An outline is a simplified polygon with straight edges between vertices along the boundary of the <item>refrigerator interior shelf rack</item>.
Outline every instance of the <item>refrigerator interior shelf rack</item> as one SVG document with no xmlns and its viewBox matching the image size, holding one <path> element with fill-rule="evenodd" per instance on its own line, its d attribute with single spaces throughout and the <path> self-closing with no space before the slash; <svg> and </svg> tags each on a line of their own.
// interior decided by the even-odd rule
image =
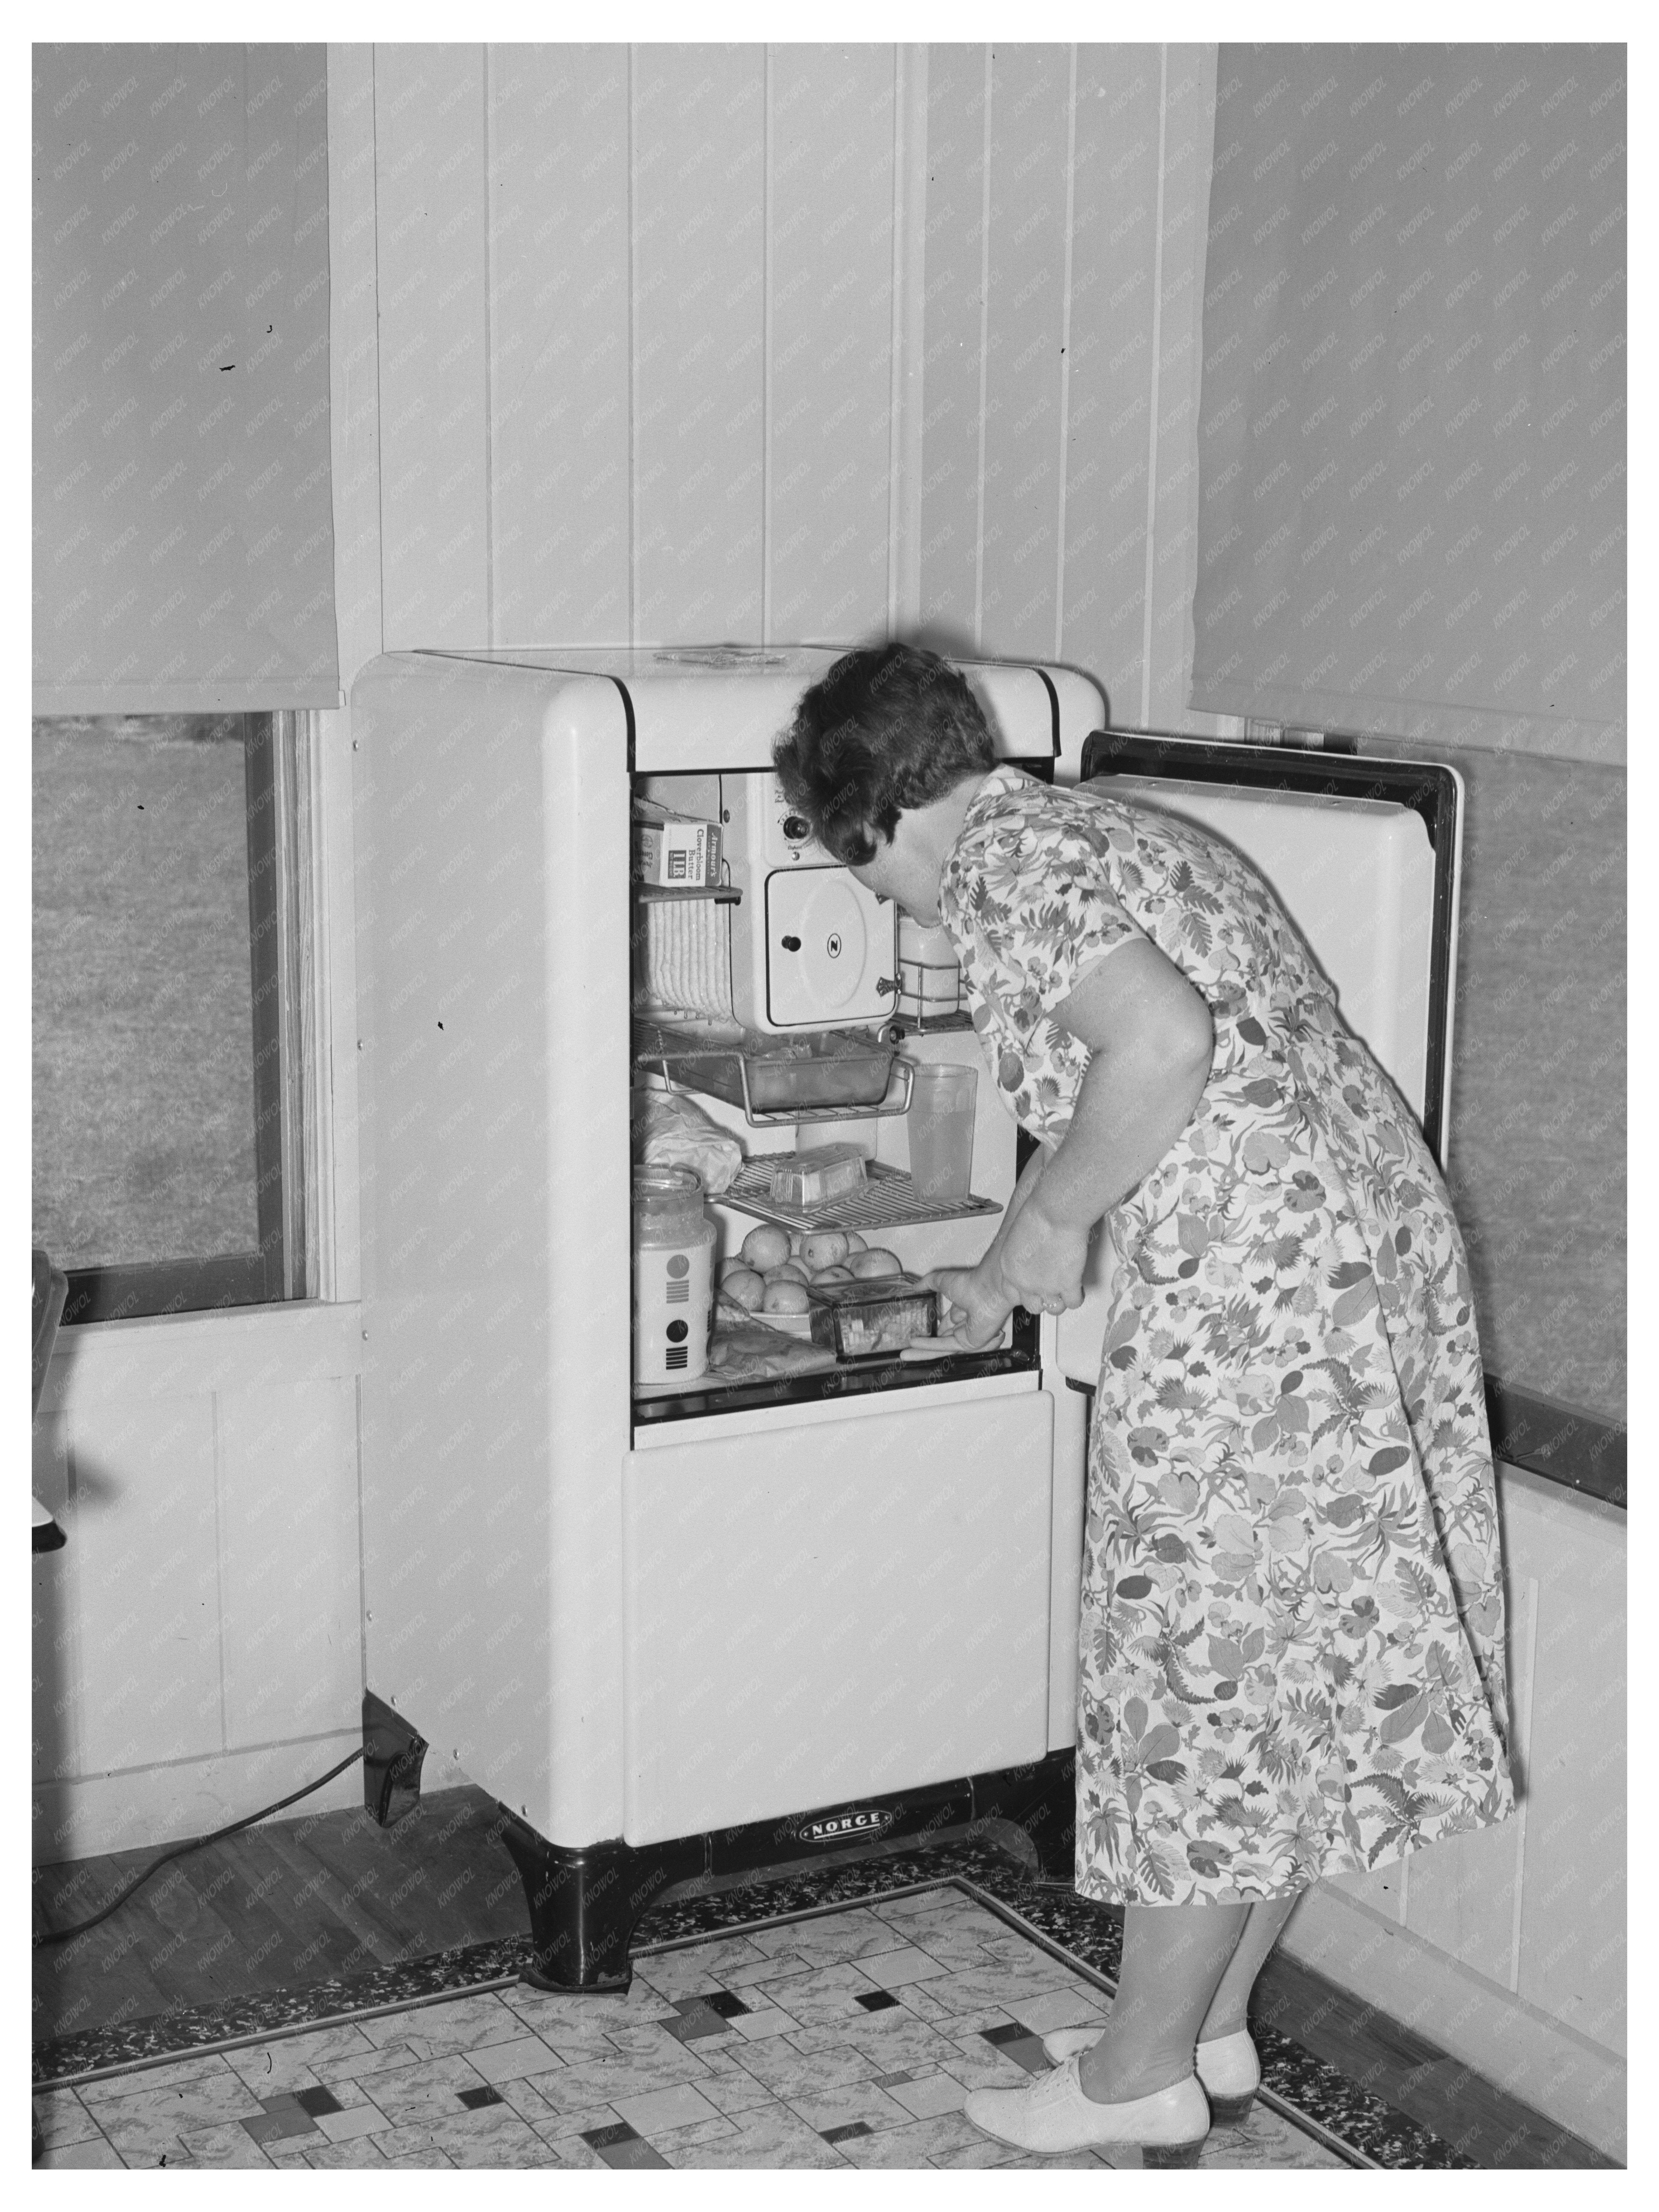
<svg viewBox="0 0 1659 2212">
<path fill-rule="evenodd" d="M 698 900 L 731 905 L 741 903 L 742 890 L 732 884 L 709 885 L 703 884 L 669 885 L 635 881 L 632 886 L 634 896 L 643 902 L 677 902 Z"/>
<path fill-rule="evenodd" d="M 747 1161 L 719 1202 L 778 1226 L 805 1232 L 819 1230 L 868 1231 L 1000 1213 L 1002 1209 L 994 1202 L 972 1195 L 962 1200 L 932 1200 L 918 1196 L 910 1172 L 877 1161 L 866 1163 L 866 1180 L 860 1190 L 811 1207 L 775 1202 L 769 1194 L 769 1164 L 764 1158 Z"/>
<path fill-rule="evenodd" d="M 717 1097 L 728 1095 L 713 1085 L 699 1085 L 694 1079 L 698 1061 L 720 1060 L 736 1063 L 741 1091 L 741 1103 L 748 1126 L 761 1128 L 811 1123 L 894 1117 L 908 1112 L 914 1074 L 908 1064 L 898 1062 L 883 1101 L 871 1104 L 839 1101 L 817 1106 L 791 1103 L 775 1109 L 757 1108 L 753 1103 L 750 1082 L 750 1059 L 743 1051 L 712 1046 L 681 1054 L 643 1051 L 635 1054 L 635 1065 L 663 1076 L 671 1092 L 702 1089 Z"/>
</svg>

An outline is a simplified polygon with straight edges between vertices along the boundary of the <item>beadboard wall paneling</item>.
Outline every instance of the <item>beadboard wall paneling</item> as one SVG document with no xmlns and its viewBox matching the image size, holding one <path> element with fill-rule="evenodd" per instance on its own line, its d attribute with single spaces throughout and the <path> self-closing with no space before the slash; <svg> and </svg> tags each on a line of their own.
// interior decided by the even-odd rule
<svg viewBox="0 0 1659 2212">
<path fill-rule="evenodd" d="M 343 1377 L 294 1389 L 278 1386 L 236 1393 L 217 1401 L 217 1486 L 225 1748 L 233 1749 L 347 1728 L 359 1720 L 362 1680 L 361 1583 L 356 1505 L 357 1435 L 356 1382 Z"/>
<path fill-rule="evenodd" d="M 1512 1971 L 1516 1994 L 1599 2045 L 1626 2052 L 1626 1528 L 1625 1516 L 1612 1508 L 1574 1499 L 1575 1511 L 1562 1512 L 1559 1492 L 1538 1478 L 1522 1476 L 1507 1485 L 1503 1505 L 1506 1566 L 1511 1591 L 1527 1581 L 1536 1583 L 1535 1684 L 1530 1698 L 1524 1869 Z"/>
<path fill-rule="evenodd" d="M 487 57 L 489 228 L 489 467 L 492 643 L 626 640 L 629 635 L 629 57 L 621 46 L 537 45 L 491 48 Z"/>
<path fill-rule="evenodd" d="M 65 1594 L 79 1622 L 76 1750 L 81 1771 L 208 1756 L 224 1745 L 214 1401 L 204 1395 L 170 1401 L 109 1404 L 70 1417 L 70 1496 L 64 1555 L 71 1563 Z"/>
<path fill-rule="evenodd" d="M 374 51 L 382 565 L 386 648 L 484 643 L 489 634 L 489 421 L 484 88 L 485 50 L 478 46 L 388 45 Z"/>
<path fill-rule="evenodd" d="M 1395 1922 L 1462 1966 L 1621 2058 L 1626 2051 L 1625 1711 L 1626 1529 L 1621 1513 L 1507 1467 L 1500 1480 L 1512 1741 L 1522 1805 L 1514 1820 L 1328 1886 Z"/>
<path fill-rule="evenodd" d="M 77 1771 L 81 1762 L 80 1690 L 86 1666 L 82 1647 L 85 1626 L 79 1604 L 76 1560 L 67 1543 L 54 1552 L 35 1555 L 32 1561 L 32 1775 L 37 1800 L 42 1782 Z M 43 1409 L 34 1419 L 32 1455 L 32 1491 L 64 1528 L 72 1511 L 67 1417 L 60 1411 Z M 40 1861 L 44 1840 L 49 1859 L 63 1856 L 49 1834 L 43 1838 L 37 1811 L 34 1857 Z"/>
<path fill-rule="evenodd" d="M 382 650 L 379 381 L 374 51 L 368 46 L 331 46 L 328 63 L 331 437 L 337 635 L 341 685 L 347 696 L 358 670 Z M 349 707 L 319 716 L 313 758 L 315 807 L 312 828 L 320 902 L 316 934 L 328 1013 L 323 1042 L 329 1110 L 319 1148 L 319 1297 L 354 1301 L 359 1293 L 358 1144 L 350 725 Z"/>
<path fill-rule="evenodd" d="M 1624 1514 L 1513 1467 L 1499 1465 L 1498 1489 L 1504 1562 L 1510 1699 L 1522 1791 L 1516 1816 L 1499 1828 L 1442 1844 L 1369 1875 L 1318 1884 L 1292 1918 L 1282 1940 L 1285 1949 L 1616 2157 L 1625 2156 L 1626 1950 L 1625 1601 L 1628 1538 Z"/>
<path fill-rule="evenodd" d="M 167 1842 L 220 1825 L 308 1781 L 342 1753 L 327 1743 L 359 1734 L 362 1686 L 356 1389 L 352 1376 L 323 1372 L 350 1336 L 335 1312 L 305 1316 L 259 1353 L 234 1317 L 222 1340 L 234 1347 L 202 1364 L 203 1380 L 226 1385 L 192 1392 L 120 1387 L 123 1371 L 166 1334 L 164 1324 L 139 1324 L 124 1354 L 71 1340 L 63 1371 L 55 1359 L 33 1444 L 33 1486 L 63 1522 L 66 1546 L 34 1561 L 33 1857 L 43 1863 Z M 362 1785 L 348 1776 L 327 1802 L 349 1803 Z M 192 1316 L 190 1333 L 199 1340 L 213 1322 Z M 290 1379 L 267 1379 L 286 1363 Z"/>
<path fill-rule="evenodd" d="M 782 46 L 772 50 L 768 66 L 767 372 L 766 637 L 875 641 L 885 636 L 888 598 L 892 389 L 896 55 L 891 46 Z"/>
<path fill-rule="evenodd" d="M 1066 221 L 1070 149 L 1072 49 L 1054 45 L 998 47 L 993 56 L 989 307 L 986 333 L 986 440 L 982 539 L 981 633 L 998 654 L 1048 659 L 1057 650 L 1054 613 L 1065 452 L 1061 406 L 1067 300 Z"/>
<path fill-rule="evenodd" d="M 1069 314 L 1064 585 L 1060 637 L 1091 641 L 1112 717 L 1125 726 L 1140 719 L 1148 480 L 1152 447 L 1152 300 L 1157 264 L 1161 82 L 1159 51 L 1146 46 L 1096 46 L 1079 50 L 1073 177 L 1073 205 Z"/>
<path fill-rule="evenodd" d="M 986 299 L 988 137 L 993 109 L 990 55 L 983 46 L 935 45 L 928 54 L 927 190 L 925 212 L 920 579 L 920 632 L 939 649 L 978 651 L 981 641 L 980 562 Z"/>
<path fill-rule="evenodd" d="M 927 74 L 926 194 L 916 241 L 896 240 L 897 51 L 890 46 L 376 48 L 373 65 L 384 644 L 397 646 L 879 637 L 894 607 L 946 648 L 1067 659 L 1104 681 L 1117 719 L 1186 726 L 1200 301 L 1213 47 L 933 46 L 910 66 Z M 915 392 L 915 362 L 894 360 L 895 327 L 921 355 L 920 434 L 896 434 L 895 392 Z M 902 594 L 891 574 L 894 514 L 918 519 Z M 909 263 L 921 281 L 920 314 L 895 317 L 894 272 Z"/>
<path fill-rule="evenodd" d="M 1085 667 L 1104 685 L 1115 723 L 1209 730 L 1212 718 L 1188 715 L 1200 302 L 1216 80 L 1213 47 L 996 47 L 931 48 L 922 468 L 922 629 L 930 641 L 1007 656 L 1042 654 Z"/>
<path fill-rule="evenodd" d="M 634 312 L 634 635 L 641 641 L 671 642 L 759 638 L 763 605 L 766 74 L 765 52 L 760 46 L 662 46 L 635 47 L 633 53 L 632 276 Z"/>
<path fill-rule="evenodd" d="M 377 203 L 374 49 L 367 46 L 334 46 L 329 51 L 331 373 L 337 608 L 342 689 L 348 694 L 359 668 L 384 649 L 381 598 L 381 521 Z"/>
<path fill-rule="evenodd" d="M 1170 46 L 1164 55 L 1164 142 L 1158 265 L 1157 376 L 1153 398 L 1153 504 L 1146 570 L 1150 611 L 1143 693 L 1149 726 L 1175 730 L 1213 730 L 1212 717 L 1194 715 L 1188 709 L 1193 659 L 1192 615 L 1196 564 L 1199 478 L 1196 450 L 1201 358 L 1201 317 L 1216 96 L 1216 54 L 1213 46 Z"/>
</svg>

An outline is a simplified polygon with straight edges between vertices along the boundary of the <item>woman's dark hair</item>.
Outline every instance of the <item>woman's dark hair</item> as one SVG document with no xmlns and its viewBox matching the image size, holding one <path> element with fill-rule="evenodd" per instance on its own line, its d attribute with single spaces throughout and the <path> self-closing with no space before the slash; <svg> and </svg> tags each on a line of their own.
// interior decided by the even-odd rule
<svg viewBox="0 0 1659 2212">
<path fill-rule="evenodd" d="M 842 862 L 863 866 L 878 850 L 876 832 L 890 840 L 901 812 L 930 804 L 969 777 L 984 775 L 996 765 L 995 746 L 981 711 L 963 677 L 933 653 L 896 642 L 846 653 L 801 698 L 791 726 L 775 747 L 775 763 L 787 803 L 806 817 L 820 842 Z"/>
</svg>

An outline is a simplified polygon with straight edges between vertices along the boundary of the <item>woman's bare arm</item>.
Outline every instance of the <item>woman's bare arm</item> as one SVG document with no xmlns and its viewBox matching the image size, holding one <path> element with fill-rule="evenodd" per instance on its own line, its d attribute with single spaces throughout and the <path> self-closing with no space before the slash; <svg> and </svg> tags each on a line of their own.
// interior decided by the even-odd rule
<svg viewBox="0 0 1659 2212">
<path fill-rule="evenodd" d="M 1080 1224 L 1086 1231 L 1134 1190 L 1171 1146 L 1190 1117 L 1208 1079 L 1213 1049 L 1213 1024 L 1203 998 L 1150 939 L 1132 939 L 1089 971 L 1054 1015 L 1056 1022 L 1090 1048 L 1091 1057 L 1066 1135 L 1049 1158 L 1034 1200 L 1039 1212 L 1053 1227 Z"/>
<path fill-rule="evenodd" d="M 1213 1052 L 1213 1026 L 1203 999 L 1150 940 L 1132 938 L 1090 970 L 1054 1013 L 1055 1021 L 1089 1048 L 1091 1054 L 1066 1136 L 1023 1176 L 995 1240 L 974 1271 L 941 1271 L 940 1286 L 968 1322 L 963 1334 L 981 1344 L 996 1334 L 1015 1304 L 1036 1310 L 1079 1305 L 1089 1236 L 1095 1224 L 1135 1189 L 1178 1138 L 1202 1093 Z"/>
</svg>

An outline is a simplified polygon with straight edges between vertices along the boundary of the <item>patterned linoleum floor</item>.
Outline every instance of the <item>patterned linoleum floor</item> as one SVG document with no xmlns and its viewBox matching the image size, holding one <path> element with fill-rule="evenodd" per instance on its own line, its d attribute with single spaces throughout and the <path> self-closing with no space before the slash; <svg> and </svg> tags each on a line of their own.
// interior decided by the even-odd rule
<svg viewBox="0 0 1659 2212">
<path fill-rule="evenodd" d="M 511 1983 L 35 2093 L 49 2167 L 301 2166 L 789 2168 L 1139 2166 L 1138 2150 L 1109 2148 L 1064 2159 L 1030 2159 L 981 2135 L 961 2110 L 973 2087 L 1018 2083 L 1044 2065 L 1038 2039 L 1051 2029 L 1103 2017 L 1110 2001 L 1097 1980 L 951 1881 L 635 1953 L 634 1983 L 626 1996 L 548 1994 Z M 1258 2101 L 1244 2124 L 1212 2130 L 1200 2163 L 1221 2169 L 1332 2167 L 1352 2164 L 1321 2133 Z"/>
</svg>

